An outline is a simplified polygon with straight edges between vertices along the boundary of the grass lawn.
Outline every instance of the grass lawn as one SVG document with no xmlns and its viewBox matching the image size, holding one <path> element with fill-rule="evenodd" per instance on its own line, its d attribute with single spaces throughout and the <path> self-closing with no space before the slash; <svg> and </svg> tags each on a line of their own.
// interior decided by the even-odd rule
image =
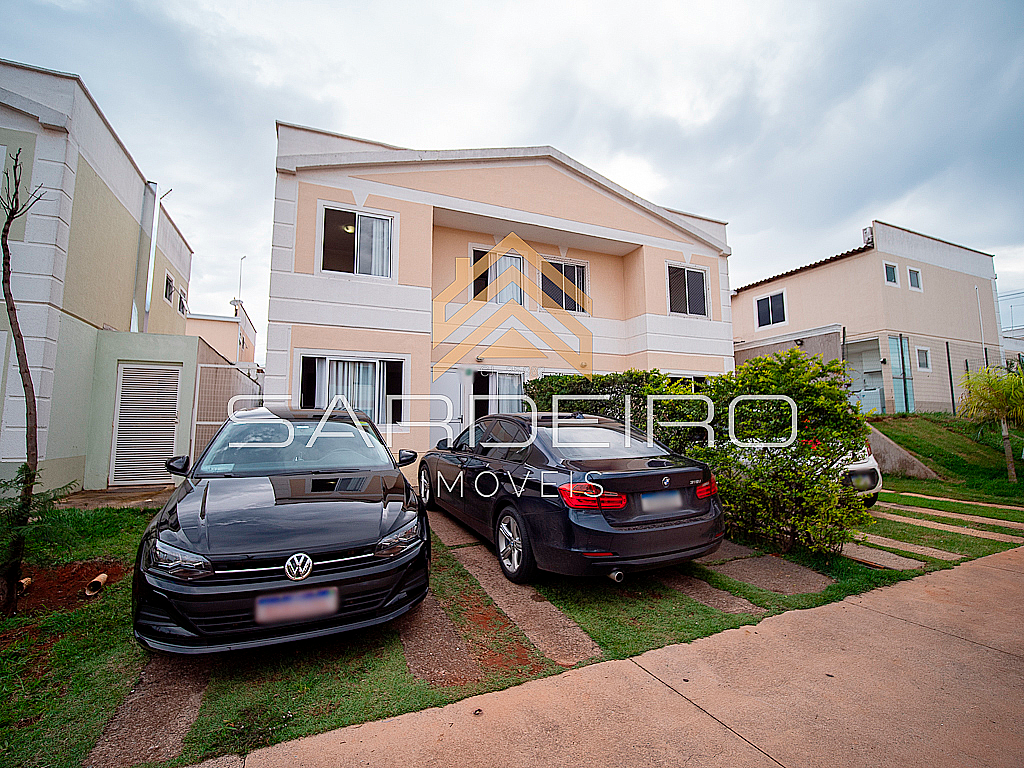
<svg viewBox="0 0 1024 768">
<path fill-rule="evenodd" d="M 1018 545 L 922 527 L 907 523 L 878 519 L 874 524 L 863 529 L 866 532 L 912 544 L 924 545 L 954 553 L 970 558 L 976 558 L 1013 548 Z"/>
<path fill-rule="evenodd" d="M 1000 520 L 1024 523 L 1024 506 L 1019 510 L 980 506 L 973 504 L 961 504 L 954 501 L 947 501 L 940 499 L 926 499 L 895 492 L 884 491 L 879 494 L 880 501 L 921 508 L 923 510 L 929 509 L 990 518 L 994 520 Z"/>
<path fill-rule="evenodd" d="M 884 434 L 915 454 L 927 465 L 953 482 L 887 477 L 883 480 L 888 490 L 919 493 L 1001 503 L 1023 503 L 1024 488 L 1007 480 L 1006 465 L 1000 442 L 996 448 L 994 435 L 969 422 L 957 419 L 948 414 L 924 414 L 889 416 L 870 420 L 872 425 Z M 1024 477 L 1024 461 L 1020 460 L 1021 443 L 1015 444 L 1016 467 L 1019 476 Z"/>
</svg>

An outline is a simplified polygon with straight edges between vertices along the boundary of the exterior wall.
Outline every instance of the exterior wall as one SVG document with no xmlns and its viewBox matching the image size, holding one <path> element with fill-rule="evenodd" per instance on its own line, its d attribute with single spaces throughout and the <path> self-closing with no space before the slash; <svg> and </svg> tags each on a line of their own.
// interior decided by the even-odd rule
<svg viewBox="0 0 1024 768">
<path fill-rule="evenodd" d="M 841 328 L 833 325 L 827 329 L 817 330 L 813 329 L 806 332 L 796 332 L 764 341 L 755 345 L 737 345 L 735 352 L 735 364 L 738 366 L 751 359 L 795 348 L 808 355 L 821 355 L 825 361 L 841 359 L 843 354 Z"/>
<path fill-rule="evenodd" d="M 151 293 L 145 327 L 146 332 L 166 334 L 185 334 L 186 323 L 188 286 L 190 278 L 192 251 L 163 207 L 160 205 L 157 229 L 157 241 L 152 262 Z M 168 273 L 174 281 L 174 295 L 169 302 L 165 297 L 165 278 Z M 186 299 L 186 313 L 179 312 L 179 297 Z"/>
<path fill-rule="evenodd" d="M 229 362 L 237 362 L 238 350 L 239 323 L 237 319 L 228 317 L 217 319 L 210 317 L 201 317 L 189 316 L 187 320 L 185 333 L 189 336 L 196 336 L 201 338 Z"/>
<path fill-rule="evenodd" d="M 83 156 L 79 154 L 76 167 L 63 306 L 67 312 L 98 328 L 104 327 L 125 331 L 130 330 L 141 226 L 138 217 L 141 211 L 141 197 L 138 210 L 131 212 L 114 194 Z"/>
<path fill-rule="evenodd" d="M 196 337 L 98 331 L 90 405 L 89 443 L 86 459 L 84 487 L 89 490 L 106 488 L 108 484 L 115 412 L 118 365 L 123 362 L 180 365 L 182 369 L 179 385 L 178 423 L 175 438 L 175 456 L 189 453 L 199 342 Z"/>
</svg>

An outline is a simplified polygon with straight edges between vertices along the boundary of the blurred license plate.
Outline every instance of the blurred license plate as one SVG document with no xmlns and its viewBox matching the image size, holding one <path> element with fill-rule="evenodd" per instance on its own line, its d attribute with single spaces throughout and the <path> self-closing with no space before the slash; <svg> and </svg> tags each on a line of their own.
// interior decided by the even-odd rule
<svg viewBox="0 0 1024 768">
<path fill-rule="evenodd" d="M 681 492 L 677 489 L 673 490 L 645 493 L 641 495 L 641 509 L 645 512 L 659 512 L 678 509 L 682 506 Z"/>
<path fill-rule="evenodd" d="M 255 609 L 255 622 L 263 624 L 306 619 L 336 613 L 339 603 L 337 586 L 311 590 L 280 593 L 257 597 Z"/>
</svg>

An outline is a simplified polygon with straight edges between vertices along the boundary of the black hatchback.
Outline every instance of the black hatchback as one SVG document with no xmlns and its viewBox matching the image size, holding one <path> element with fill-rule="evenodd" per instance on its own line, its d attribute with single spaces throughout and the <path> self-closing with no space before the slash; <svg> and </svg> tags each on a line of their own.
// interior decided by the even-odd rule
<svg viewBox="0 0 1024 768">
<path fill-rule="evenodd" d="M 560 414 L 555 424 L 551 413 L 538 415 L 535 426 L 530 414 L 501 414 L 482 418 L 449 443 L 444 439 L 423 458 L 419 470 L 420 495 L 427 507 L 441 507 L 494 543 L 503 572 L 512 582 L 527 582 L 538 569 L 568 575 L 607 575 L 620 582 L 625 572 L 658 568 L 696 558 L 717 550 L 724 536 L 721 505 L 715 477 L 705 464 L 674 453 L 660 443 L 648 444 L 647 437 L 615 420 L 579 414 Z"/>
<path fill-rule="evenodd" d="M 424 598 L 428 587 L 429 529 L 423 506 L 398 467 L 416 461 L 414 451 L 401 451 L 396 463 L 370 420 L 357 413 L 354 421 L 344 410 L 323 420 L 323 412 L 258 409 L 239 413 L 226 422 L 191 469 L 187 456 L 167 461 L 168 470 L 185 478 L 145 531 L 138 553 L 133 579 L 133 620 L 135 637 L 149 649 L 181 653 L 198 653 L 248 648 L 367 627 L 401 616 Z"/>
</svg>

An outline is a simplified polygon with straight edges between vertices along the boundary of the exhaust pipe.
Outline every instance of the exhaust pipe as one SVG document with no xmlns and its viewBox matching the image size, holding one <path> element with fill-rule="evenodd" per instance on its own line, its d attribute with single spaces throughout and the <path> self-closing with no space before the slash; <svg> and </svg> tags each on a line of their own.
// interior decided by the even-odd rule
<svg viewBox="0 0 1024 768">
<path fill-rule="evenodd" d="M 615 569 L 608 573 L 608 577 L 615 583 L 622 583 L 624 579 L 625 575 L 621 570 Z"/>
</svg>

